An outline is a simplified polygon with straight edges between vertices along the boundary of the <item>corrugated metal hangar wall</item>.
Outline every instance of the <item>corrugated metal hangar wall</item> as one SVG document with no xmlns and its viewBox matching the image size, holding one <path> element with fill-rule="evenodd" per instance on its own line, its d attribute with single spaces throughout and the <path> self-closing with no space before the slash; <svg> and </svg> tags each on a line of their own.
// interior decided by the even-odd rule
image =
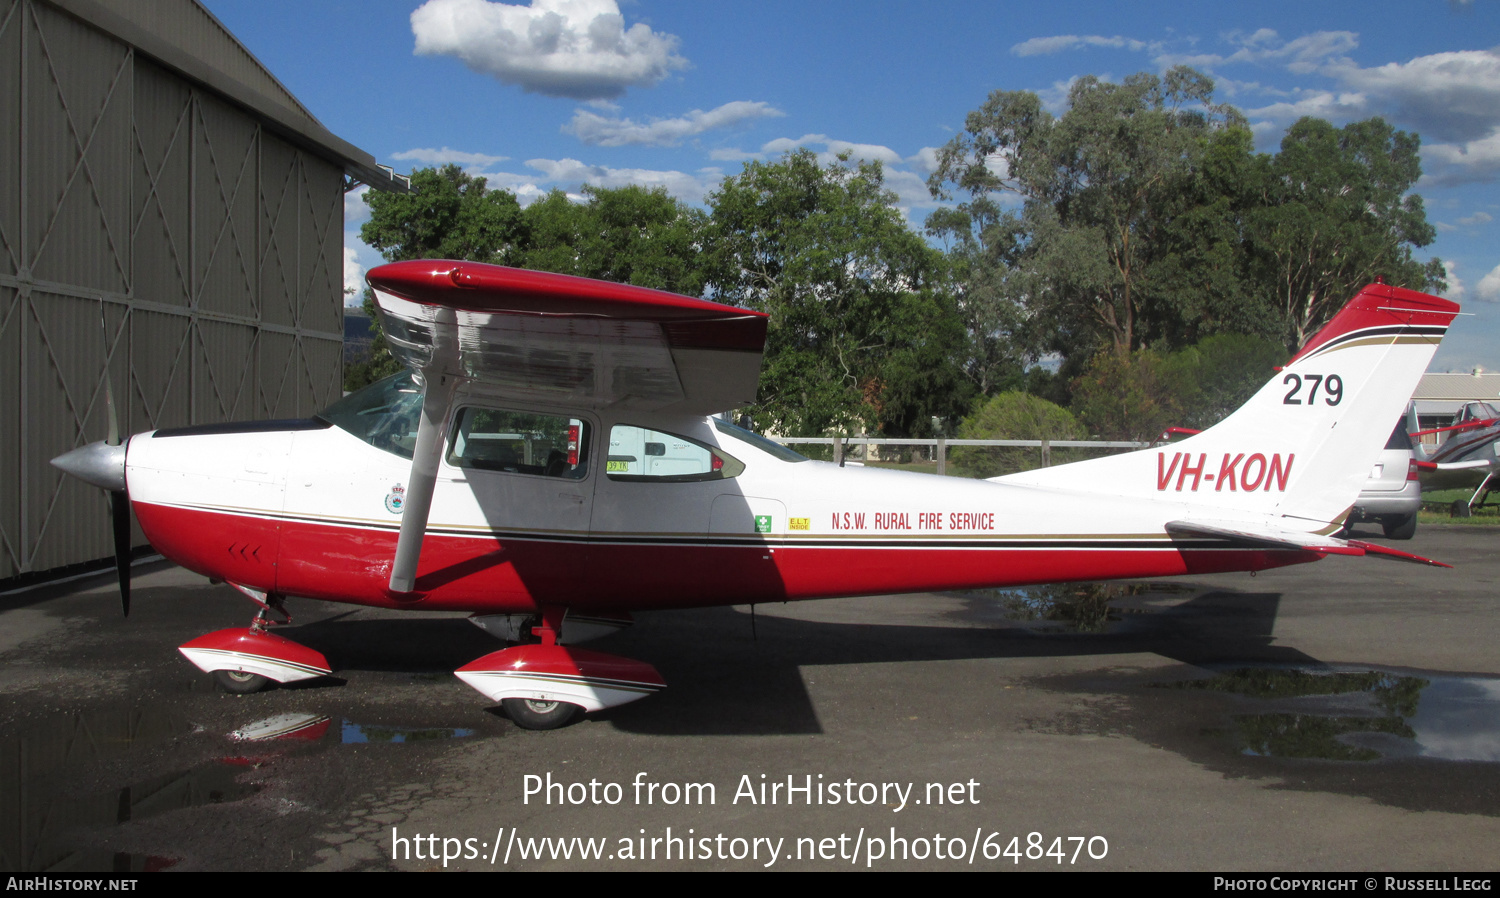
<svg viewBox="0 0 1500 898">
<path fill-rule="evenodd" d="M 296 139 L 299 126 L 322 127 L 197 3 L 0 1 L 0 500 L 0 580 L 111 555 L 106 496 L 50 467 L 51 457 L 107 435 L 104 374 L 110 377 L 125 432 L 229 420 L 307 416 L 340 396 L 342 325 L 342 207 L 346 166 Z M 204 60 L 220 54 L 215 70 L 250 88 L 281 125 L 166 65 L 117 32 L 147 36 L 173 22 L 172 45 Z M 112 28 L 102 31 L 94 17 L 71 15 L 96 5 Z M 224 63 L 226 46 L 240 51 Z"/>
</svg>

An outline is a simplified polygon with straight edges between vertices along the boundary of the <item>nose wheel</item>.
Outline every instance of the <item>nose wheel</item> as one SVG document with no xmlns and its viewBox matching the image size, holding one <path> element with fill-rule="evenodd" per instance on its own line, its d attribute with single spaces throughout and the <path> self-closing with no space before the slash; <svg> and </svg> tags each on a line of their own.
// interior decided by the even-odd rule
<svg viewBox="0 0 1500 898">
<path fill-rule="evenodd" d="M 577 705 L 560 701 L 545 701 L 521 698 L 507 698 L 502 700 L 501 705 L 507 716 L 521 728 L 535 730 L 547 730 L 559 728 L 569 723 L 581 708 Z"/>
<path fill-rule="evenodd" d="M 246 671 L 220 669 L 213 672 L 214 678 L 218 685 L 227 692 L 233 694 L 249 694 L 260 691 L 268 686 L 271 681 L 267 677 Z"/>
</svg>

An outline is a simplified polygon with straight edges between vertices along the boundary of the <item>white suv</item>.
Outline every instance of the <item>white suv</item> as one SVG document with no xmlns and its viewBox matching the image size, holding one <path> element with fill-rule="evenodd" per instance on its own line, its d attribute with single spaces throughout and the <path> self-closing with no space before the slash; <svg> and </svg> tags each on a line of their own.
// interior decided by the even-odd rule
<svg viewBox="0 0 1500 898">
<path fill-rule="evenodd" d="M 1418 468 L 1406 428 L 1406 423 L 1403 419 L 1396 426 L 1374 468 L 1349 517 L 1349 524 L 1367 521 L 1380 523 L 1386 537 L 1393 539 L 1412 539 L 1416 530 L 1418 512 L 1421 506 L 1421 486 L 1418 477 Z"/>
</svg>

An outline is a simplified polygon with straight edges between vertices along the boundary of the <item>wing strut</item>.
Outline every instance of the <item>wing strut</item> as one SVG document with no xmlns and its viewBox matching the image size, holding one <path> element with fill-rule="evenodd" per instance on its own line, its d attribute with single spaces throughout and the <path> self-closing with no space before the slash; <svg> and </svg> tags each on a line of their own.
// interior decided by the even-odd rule
<svg viewBox="0 0 1500 898">
<path fill-rule="evenodd" d="M 422 367 L 423 405 L 407 488 L 389 587 L 393 593 L 410 593 L 414 591 L 419 558 L 427 524 L 444 443 L 444 427 L 460 379 L 452 373 L 452 363 L 457 359 L 457 338 L 456 317 L 452 309 L 442 309 L 433 323 L 433 345 L 430 360 Z"/>
</svg>

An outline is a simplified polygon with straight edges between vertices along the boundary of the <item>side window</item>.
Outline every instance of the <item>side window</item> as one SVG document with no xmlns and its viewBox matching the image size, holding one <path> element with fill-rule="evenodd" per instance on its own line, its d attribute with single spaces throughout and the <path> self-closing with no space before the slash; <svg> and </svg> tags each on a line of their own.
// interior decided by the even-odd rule
<svg viewBox="0 0 1500 898">
<path fill-rule="evenodd" d="M 459 467 L 581 480 L 586 474 L 589 430 L 587 422 L 578 419 L 499 409 L 468 407 L 459 412 L 450 436 L 447 459 L 449 464 Z"/>
<path fill-rule="evenodd" d="M 744 464 L 723 451 L 682 436 L 630 425 L 616 425 L 611 428 L 605 475 L 614 480 L 670 482 L 682 482 L 726 479 L 738 476 L 744 469 Z"/>
</svg>

